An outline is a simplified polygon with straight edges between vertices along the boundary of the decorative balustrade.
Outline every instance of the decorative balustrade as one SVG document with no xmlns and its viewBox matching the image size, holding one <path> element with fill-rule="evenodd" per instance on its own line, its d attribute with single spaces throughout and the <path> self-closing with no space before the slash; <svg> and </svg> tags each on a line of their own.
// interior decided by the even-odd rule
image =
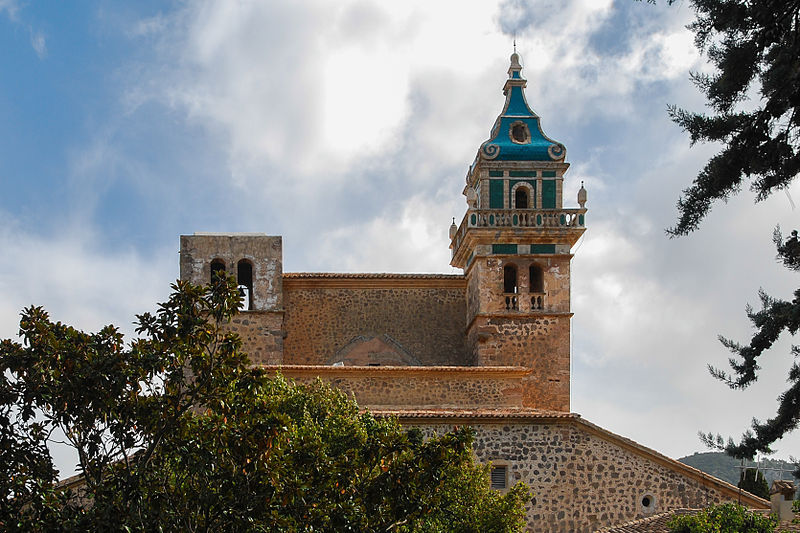
<svg viewBox="0 0 800 533">
<path fill-rule="evenodd" d="M 507 293 L 503 296 L 505 296 L 505 310 L 519 310 L 519 301 L 517 293 Z"/>
<path fill-rule="evenodd" d="M 566 209 L 469 209 L 465 215 L 453 239 L 454 249 L 459 247 L 468 228 L 512 228 L 516 227 L 531 228 L 585 228 L 585 215 L 586 209 L 580 208 L 568 208 Z"/>
<path fill-rule="evenodd" d="M 468 211 L 466 219 L 468 227 L 584 227 L 584 209 L 543 209 L 539 210 L 529 209 L 479 209 Z"/>
<path fill-rule="evenodd" d="M 533 311 L 543 310 L 546 304 L 545 299 L 546 293 L 542 292 L 543 293 L 530 293 L 530 309 Z"/>
<path fill-rule="evenodd" d="M 543 292 L 539 293 L 528 293 L 527 295 L 523 293 L 504 293 L 505 310 L 510 311 L 544 311 L 546 307 L 546 293 Z M 526 308 L 528 301 L 530 306 Z"/>
</svg>

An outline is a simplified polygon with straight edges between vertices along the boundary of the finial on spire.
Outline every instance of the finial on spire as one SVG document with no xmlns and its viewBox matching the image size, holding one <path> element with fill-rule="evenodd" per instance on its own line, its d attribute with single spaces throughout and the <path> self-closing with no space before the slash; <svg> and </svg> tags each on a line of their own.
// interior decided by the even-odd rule
<svg viewBox="0 0 800 533">
<path fill-rule="evenodd" d="M 516 39 L 514 35 L 513 42 L 513 50 L 515 54 L 516 52 Z"/>
<path fill-rule="evenodd" d="M 510 66 L 508 72 L 510 78 L 521 79 L 521 73 L 522 67 L 520 63 L 520 59 L 519 55 L 516 50 L 516 43 L 514 39 L 514 51 L 510 58 Z"/>
<path fill-rule="evenodd" d="M 578 192 L 577 197 L 577 198 L 580 208 L 584 208 L 587 201 L 587 192 L 585 188 L 584 187 L 584 182 L 582 179 L 581 183 L 581 187 Z"/>
</svg>

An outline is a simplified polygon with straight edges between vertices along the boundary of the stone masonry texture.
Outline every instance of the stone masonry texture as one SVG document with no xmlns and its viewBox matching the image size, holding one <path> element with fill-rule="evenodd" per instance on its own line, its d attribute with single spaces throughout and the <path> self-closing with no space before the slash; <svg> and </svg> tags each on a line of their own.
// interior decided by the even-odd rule
<svg viewBox="0 0 800 533">
<path fill-rule="evenodd" d="M 439 408 L 462 409 L 492 408 L 496 409 L 519 408 L 522 401 L 522 390 L 521 381 L 528 372 L 521 368 L 496 368 L 486 372 L 474 368 L 454 367 L 366 367 L 353 368 L 333 367 L 305 367 L 283 366 L 274 369 L 300 383 L 309 383 L 318 378 L 354 397 L 361 408 L 385 410 L 390 409 L 422 409 Z"/>
<path fill-rule="evenodd" d="M 508 466 L 510 485 L 522 480 L 532 489 L 533 497 L 526 505 L 529 532 L 590 532 L 600 528 L 629 521 L 668 509 L 681 508 L 699 508 L 735 498 L 735 487 L 726 487 L 687 475 L 670 466 L 671 461 L 645 449 L 642 453 L 637 446 L 624 446 L 625 439 L 604 437 L 604 431 L 593 431 L 593 426 L 580 423 L 494 422 L 471 424 L 476 433 L 474 449 L 478 461 L 486 463 L 494 461 Z M 407 422 L 420 427 L 428 434 L 448 432 L 453 424 L 423 424 Z M 645 511 L 641 502 L 646 494 L 655 499 L 654 508 Z"/>
<path fill-rule="evenodd" d="M 291 288 L 288 283 L 285 298 L 286 311 L 285 318 L 284 364 L 306 364 L 329 365 L 341 359 L 341 354 L 352 342 L 381 337 L 394 346 L 399 354 L 420 365 L 465 365 L 464 329 L 465 311 L 464 288 L 416 287 L 316 287 Z"/>
<path fill-rule="evenodd" d="M 256 365 L 273 365 L 280 364 L 282 360 L 283 342 L 283 312 L 270 312 L 250 311 L 241 313 L 233 318 L 232 322 L 226 326 L 229 330 L 238 334 L 242 341 L 243 350 L 247 353 L 251 362 Z"/>
</svg>

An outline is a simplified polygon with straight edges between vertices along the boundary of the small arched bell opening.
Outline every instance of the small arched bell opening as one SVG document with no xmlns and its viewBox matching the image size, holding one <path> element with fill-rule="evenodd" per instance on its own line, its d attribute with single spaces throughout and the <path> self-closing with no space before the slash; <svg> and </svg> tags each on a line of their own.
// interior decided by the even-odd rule
<svg viewBox="0 0 800 533">
<path fill-rule="evenodd" d="M 244 310 L 253 310 L 253 268 L 251 263 L 247 260 L 242 259 L 237 264 L 237 283 L 242 301 Z"/>
<path fill-rule="evenodd" d="M 212 284 L 219 283 L 220 281 L 225 279 L 226 273 L 226 269 L 225 262 L 221 259 L 215 259 L 211 261 L 210 268 L 210 283 Z"/>
<path fill-rule="evenodd" d="M 504 266 L 503 272 L 504 280 L 503 278 L 504 286 L 505 306 L 507 310 L 518 310 L 518 302 L 517 295 L 518 291 L 517 274 L 517 267 L 511 263 Z"/>
<path fill-rule="evenodd" d="M 514 198 L 515 204 L 515 209 L 526 209 L 530 206 L 528 190 L 526 187 L 518 187 L 515 192 Z"/>
<path fill-rule="evenodd" d="M 529 266 L 529 289 L 531 300 L 531 310 L 540 310 L 544 308 L 545 304 L 545 298 L 543 274 L 542 268 L 539 265 L 533 264 Z"/>
</svg>

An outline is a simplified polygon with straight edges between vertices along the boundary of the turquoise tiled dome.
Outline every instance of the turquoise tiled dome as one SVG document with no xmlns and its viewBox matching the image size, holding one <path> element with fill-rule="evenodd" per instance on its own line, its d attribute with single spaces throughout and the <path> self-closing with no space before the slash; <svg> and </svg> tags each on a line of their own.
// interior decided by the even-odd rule
<svg viewBox="0 0 800 533">
<path fill-rule="evenodd" d="M 525 98 L 524 91 L 527 82 L 521 75 L 521 67 L 517 52 L 511 55 L 511 65 L 509 69 L 509 78 L 504 85 L 504 92 L 506 99 L 503 110 L 493 126 L 490 139 L 483 143 L 479 151 L 479 156 L 486 160 L 515 161 L 559 161 L 564 159 L 566 152 L 564 145 L 547 137 L 541 130 L 540 119 L 530 108 Z"/>
</svg>

